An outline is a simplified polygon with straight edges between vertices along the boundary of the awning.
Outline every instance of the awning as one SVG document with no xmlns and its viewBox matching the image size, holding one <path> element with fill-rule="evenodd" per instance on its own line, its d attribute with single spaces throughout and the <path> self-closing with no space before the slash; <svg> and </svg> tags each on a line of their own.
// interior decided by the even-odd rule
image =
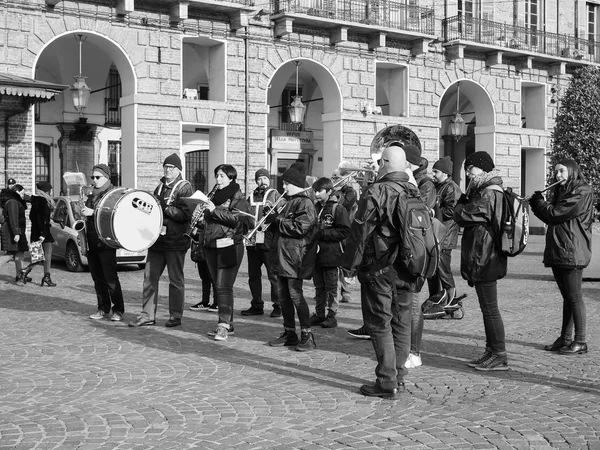
<svg viewBox="0 0 600 450">
<path fill-rule="evenodd" d="M 0 95 L 8 95 L 25 97 L 35 101 L 36 98 L 44 101 L 52 99 L 55 95 L 60 93 L 69 87 L 68 85 L 63 85 L 16 76 L 4 74 L 0 74 Z"/>
</svg>

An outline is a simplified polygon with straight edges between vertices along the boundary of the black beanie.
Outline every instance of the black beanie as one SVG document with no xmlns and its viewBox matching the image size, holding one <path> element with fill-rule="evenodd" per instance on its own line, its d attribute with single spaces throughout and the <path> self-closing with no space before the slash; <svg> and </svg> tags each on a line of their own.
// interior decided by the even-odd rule
<svg viewBox="0 0 600 450">
<path fill-rule="evenodd" d="M 255 174 L 255 181 L 258 182 L 258 179 L 263 176 L 270 178 L 270 174 L 268 170 L 264 168 L 260 168 L 262 169 L 257 170 Z"/>
<path fill-rule="evenodd" d="M 300 163 L 294 163 L 283 173 L 282 177 L 283 181 L 285 181 L 298 187 L 304 188 L 306 185 L 306 170 L 304 164 Z"/>
<path fill-rule="evenodd" d="M 450 157 L 448 156 L 447 156 L 435 162 L 433 166 L 433 169 L 439 170 L 439 171 L 451 176 L 452 175 L 453 167 L 453 163 Z"/>
<path fill-rule="evenodd" d="M 172 165 L 176 167 L 180 170 L 182 170 L 182 163 L 180 158 L 178 154 L 176 153 L 172 153 L 172 154 L 166 157 L 163 163 L 163 166 L 168 164 Z"/>
<path fill-rule="evenodd" d="M 112 172 L 109 166 L 105 164 L 101 163 L 100 164 L 96 164 L 93 168 L 91 172 L 96 171 L 102 172 L 107 179 L 110 179 L 111 177 Z"/>
<path fill-rule="evenodd" d="M 495 167 L 494 163 L 491 156 L 487 152 L 481 151 L 477 151 L 466 157 L 464 165 L 465 170 L 470 166 L 478 167 L 485 172 L 491 172 Z"/>
<path fill-rule="evenodd" d="M 37 182 L 36 185 L 37 189 L 44 192 L 49 193 L 52 189 L 53 188 L 50 182 L 46 181 L 39 181 L 41 182 Z"/>
<path fill-rule="evenodd" d="M 415 145 L 410 144 L 402 147 L 405 153 L 407 162 L 419 166 L 421 165 L 421 150 Z"/>
</svg>

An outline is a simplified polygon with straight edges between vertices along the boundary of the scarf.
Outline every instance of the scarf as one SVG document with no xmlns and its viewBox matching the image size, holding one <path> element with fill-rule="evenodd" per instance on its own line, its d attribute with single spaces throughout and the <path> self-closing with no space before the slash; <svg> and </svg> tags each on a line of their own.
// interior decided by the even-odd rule
<svg viewBox="0 0 600 450">
<path fill-rule="evenodd" d="M 218 206 L 223 204 L 230 199 L 240 190 L 240 186 L 235 182 L 231 182 L 229 185 L 223 188 L 216 191 L 212 198 L 212 201 L 215 206 Z"/>
<path fill-rule="evenodd" d="M 49 194 L 41 190 L 37 189 L 35 191 L 35 195 L 41 197 L 45 198 L 46 201 L 49 207 L 51 214 L 54 210 L 56 205 L 54 201 L 49 195 Z"/>
<path fill-rule="evenodd" d="M 498 169 L 494 169 L 489 172 L 484 172 L 477 176 L 471 177 L 468 185 L 466 191 L 466 197 L 470 199 L 476 191 L 477 191 L 482 187 L 490 182 L 495 177 L 500 178 L 500 173 Z"/>
<path fill-rule="evenodd" d="M 112 182 L 108 181 L 103 186 L 99 188 L 93 187 L 92 190 L 92 195 L 91 193 L 93 207 L 95 208 L 98 202 L 104 193 L 109 190 L 113 188 Z"/>
</svg>

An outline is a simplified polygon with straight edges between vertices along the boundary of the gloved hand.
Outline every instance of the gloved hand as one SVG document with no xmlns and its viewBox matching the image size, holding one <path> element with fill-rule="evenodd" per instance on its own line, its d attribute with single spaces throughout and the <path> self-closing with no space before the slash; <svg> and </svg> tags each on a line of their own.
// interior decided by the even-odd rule
<svg viewBox="0 0 600 450">
<path fill-rule="evenodd" d="M 457 204 L 464 204 L 468 203 L 468 200 L 466 194 L 463 193 L 459 198 L 457 201 Z"/>
<path fill-rule="evenodd" d="M 162 211 L 164 211 L 167 207 L 167 203 L 165 199 L 161 197 L 160 196 L 157 200 L 159 201 Z"/>
<path fill-rule="evenodd" d="M 541 191 L 535 191 L 533 195 L 532 195 L 530 200 L 541 201 L 545 200 L 544 199 L 543 195 Z"/>
</svg>

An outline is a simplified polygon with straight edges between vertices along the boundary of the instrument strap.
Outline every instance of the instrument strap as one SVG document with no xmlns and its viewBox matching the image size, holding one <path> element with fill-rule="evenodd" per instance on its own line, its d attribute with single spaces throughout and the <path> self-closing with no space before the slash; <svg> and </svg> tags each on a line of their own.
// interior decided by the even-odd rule
<svg viewBox="0 0 600 450">
<path fill-rule="evenodd" d="M 167 205 L 171 205 L 173 202 L 176 191 L 179 186 L 184 183 L 188 183 L 190 182 L 184 179 L 181 179 L 174 185 L 167 201 Z M 161 183 L 160 188 L 159 195 L 162 196 L 164 191 L 166 187 L 166 183 Z"/>
</svg>

